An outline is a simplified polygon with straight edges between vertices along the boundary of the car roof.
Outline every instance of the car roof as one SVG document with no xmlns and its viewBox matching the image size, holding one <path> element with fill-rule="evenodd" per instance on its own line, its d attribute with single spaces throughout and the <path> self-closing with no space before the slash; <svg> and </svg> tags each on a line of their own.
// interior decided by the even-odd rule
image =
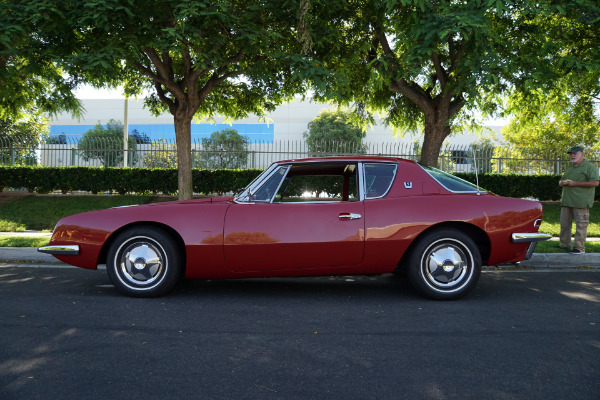
<svg viewBox="0 0 600 400">
<path fill-rule="evenodd" d="M 319 157 L 305 158 L 293 159 L 277 161 L 276 164 L 300 163 L 321 162 L 326 162 L 331 161 L 342 162 L 346 161 L 353 162 L 382 162 L 405 163 L 416 164 L 416 162 L 411 160 L 400 158 L 395 157 L 373 156 L 330 156 L 328 157 Z"/>
</svg>

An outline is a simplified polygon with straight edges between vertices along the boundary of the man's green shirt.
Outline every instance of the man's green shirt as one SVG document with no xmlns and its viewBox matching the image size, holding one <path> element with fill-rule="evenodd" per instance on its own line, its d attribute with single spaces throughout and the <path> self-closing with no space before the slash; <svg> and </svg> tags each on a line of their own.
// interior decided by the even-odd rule
<svg viewBox="0 0 600 400">
<path fill-rule="evenodd" d="M 591 187 L 587 188 L 583 187 L 562 186 L 562 192 L 561 205 L 563 206 L 575 208 L 591 208 L 593 204 L 595 195 L 595 187 Z M 598 167 L 584 159 L 578 166 L 574 166 L 574 165 L 567 167 L 562 177 L 563 180 L 566 179 L 579 182 L 591 181 L 595 181 L 599 180 L 599 176 Z"/>
</svg>

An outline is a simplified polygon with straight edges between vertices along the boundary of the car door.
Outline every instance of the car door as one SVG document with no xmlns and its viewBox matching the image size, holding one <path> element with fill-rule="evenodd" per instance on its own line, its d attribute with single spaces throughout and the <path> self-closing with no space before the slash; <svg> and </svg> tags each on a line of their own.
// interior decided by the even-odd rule
<svg viewBox="0 0 600 400">
<path fill-rule="evenodd" d="M 314 198 L 303 194 L 296 196 L 291 200 L 284 195 L 285 191 L 282 187 L 285 181 L 283 178 L 274 185 L 274 179 L 267 179 L 264 185 L 255 192 L 260 193 L 279 193 L 268 201 L 253 201 L 232 204 L 225 215 L 224 236 L 225 259 L 229 270 L 240 272 L 311 269 L 351 266 L 361 264 L 364 253 L 364 203 L 356 197 L 342 201 L 333 196 L 325 196 Z M 292 167 L 286 175 L 293 175 L 296 170 Z M 335 166 L 335 171 L 341 171 L 343 167 Z M 315 174 L 315 165 L 310 165 L 313 169 L 311 173 Z M 273 186 L 278 186 L 278 190 L 273 190 Z"/>
</svg>

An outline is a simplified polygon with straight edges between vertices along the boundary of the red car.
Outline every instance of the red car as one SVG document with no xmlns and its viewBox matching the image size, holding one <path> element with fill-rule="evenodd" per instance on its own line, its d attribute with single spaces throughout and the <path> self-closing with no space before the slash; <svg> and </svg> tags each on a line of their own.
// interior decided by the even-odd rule
<svg viewBox="0 0 600 400">
<path fill-rule="evenodd" d="M 68 264 L 95 270 L 99 264 L 105 264 L 110 278 L 118 290 L 129 295 L 143 297 L 157 296 L 169 292 L 182 276 L 193 279 L 242 278 L 260 277 L 397 273 L 405 271 L 413 285 L 426 296 L 437 299 L 457 299 L 473 289 L 479 278 L 482 265 L 518 262 L 529 258 L 537 241 L 549 239 L 549 235 L 538 233 L 542 215 L 542 205 L 535 201 L 501 197 L 478 189 L 475 185 L 438 170 L 404 159 L 381 157 L 333 157 L 282 161 L 274 163 L 236 196 L 179 201 L 115 208 L 78 214 L 61 219 L 55 228 L 49 245 L 38 249 Z"/>
</svg>

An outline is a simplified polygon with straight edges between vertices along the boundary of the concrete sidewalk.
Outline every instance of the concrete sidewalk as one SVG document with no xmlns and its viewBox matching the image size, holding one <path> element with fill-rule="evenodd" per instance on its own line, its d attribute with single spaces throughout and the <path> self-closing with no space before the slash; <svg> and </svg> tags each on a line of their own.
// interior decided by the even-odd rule
<svg viewBox="0 0 600 400">
<path fill-rule="evenodd" d="M 589 253 L 578 255 L 573 255 L 569 253 L 534 253 L 531 259 L 520 263 L 518 265 L 510 264 L 506 264 L 490 267 L 486 267 L 486 269 L 503 270 L 518 268 L 550 269 L 571 268 L 584 268 L 589 267 L 596 268 L 600 268 L 600 253 Z M 36 248 L 10 247 L 0 247 L 0 264 L 31 264 L 53 266 L 61 265 L 65 266 L 67 265 L 56 259 L 51 255 L 38 252 Z"/>
</svg>

